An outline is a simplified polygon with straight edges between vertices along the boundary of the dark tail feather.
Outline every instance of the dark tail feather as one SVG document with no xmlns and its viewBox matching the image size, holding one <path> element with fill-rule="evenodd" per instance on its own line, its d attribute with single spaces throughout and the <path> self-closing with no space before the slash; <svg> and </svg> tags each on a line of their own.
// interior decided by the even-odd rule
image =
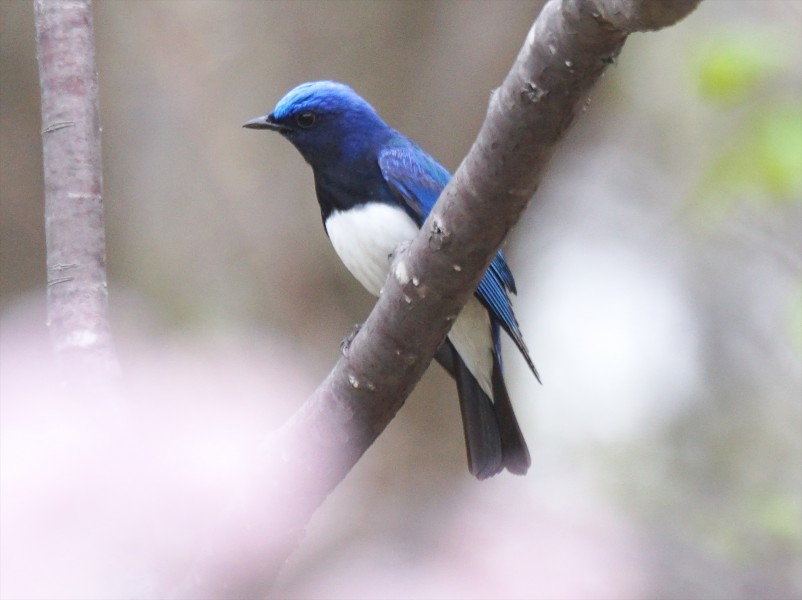
<svg viewBox="0 0 802 600">
<path fill-rule="evenodd" d="M 492 380 L 494 399 L 494 407 L 500 436 L 504 467 L 512 473 L 525 476 L 531 464 L 531 458 L 524 438 L 514 413 L 513 408 L 503 378 L 498 349 L 494 353 Z"/>
<path fill-rule="evenodd" d="M 450 342 L 446 340 L 434 358 L 453 376 L 457 383 L 470 473 L 479 479 L 484 479 L 496 474 L 506 467 L 511 472 L 517 474 L 525 474 L 530 463 L 528 450 L 514 415 L 510 401 L 503 380 L 497 354 L 494 357 L 493 386 L 496 399 L 495 403 L 486 395 Z"/>
<path fill-rule="evenodd" d="M 452 378 L 457 379 L 455 360 L 456 353 L 454 348 L 450 341 L 447 338 L 438 349 L 434 357 L 437 362 L 447 371 Z"/>
<path fill-rule="evenodd" d="M 503 460 L 501 439 L 493 404 L 481 388 L 460 357 L 455 353 L 456 378 L 468 460 L 469 472 L 479 479 L 484 479 L 499 473 L 503 468 Z"/>
</svg>

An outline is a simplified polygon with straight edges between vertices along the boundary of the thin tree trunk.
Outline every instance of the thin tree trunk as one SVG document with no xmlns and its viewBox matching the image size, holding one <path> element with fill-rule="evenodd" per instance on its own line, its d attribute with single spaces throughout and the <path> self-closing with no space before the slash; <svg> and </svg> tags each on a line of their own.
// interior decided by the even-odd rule
<svg viewBox="0 0 802 600">
<path fill-rule="evenodd" d="M 91 0 L 34 0 L 35 21 L 42 104 L 42 126 L 45 193 L 45 224 L 47 247 L 47 321 L 56 358 L 62 376 L 67 380 L 114 377 L 120 372 L 109 325 L 106 269 L 97 71 L 96 67 Z"/>
</svg>

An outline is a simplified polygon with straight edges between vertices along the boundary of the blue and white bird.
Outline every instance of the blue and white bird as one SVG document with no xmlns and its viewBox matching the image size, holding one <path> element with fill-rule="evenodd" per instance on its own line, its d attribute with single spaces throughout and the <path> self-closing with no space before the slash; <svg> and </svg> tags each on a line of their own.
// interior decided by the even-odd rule
<svg viewBox="0 0 802 600">
<path fill-rule="evenodd" d="M 344 84 L 328 81 L 303 83 L 286 94 L 269 114 L 246 122 L 244 128 L 275 130 L 295 146 L 312 169 L 324 228 L 338 256 L 354 277 L 373 295 L 378 296 L 390 270 L 389 258 L 399 244 L 415 237 L 451 174 L 417 145 L 383 121 L 371 105 Z M 537 375 L 510 304 L 508 292 L 516 293 L 515 281 L 500 251 L 486 272 L 475 293 L 456 320 L 435 358 L 457 381 L 470 473 L 482 480 L 505 469 L 516 474 L 526 474 L 531 462 L 527 446 L 514 414 L 502 374 L 500 328 L 510 335 L 532 370 Z"/>
</svg>

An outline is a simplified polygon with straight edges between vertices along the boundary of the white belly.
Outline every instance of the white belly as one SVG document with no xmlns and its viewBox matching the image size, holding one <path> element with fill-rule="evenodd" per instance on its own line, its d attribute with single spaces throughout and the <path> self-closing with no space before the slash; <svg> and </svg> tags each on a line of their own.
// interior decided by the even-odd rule
<svg viewBox="0 0 802 600">
<path fill-rule="evenodd" d="M 370 203 L 344 211 L 335 211 L 326 220 L 325 225 L 328 235 L 337 254 L 348 270 L 370 293 L 377 296 L 384 284 L 389 270 L 390 256 L 400 243 L 414 238 L 418 232 L 418 228 L 414 221 L 400 208 L 381 203 Z"/>
<path fill-rule="evenodd" d="M 486 309 L 475 296 L 471 297 L 453 325 L 448 337 L 484 391 L 492 401 L 494 397 L 492 389 L 492 340 L 489 315 Z"/>
<path fill-rule="evenodd" d="M 414 221 L 400 208 L 381 203 L 370 203 L 344 211 L 335 211 L 326 220 L 325 225 L 328 235 L 337 254 L 348 270 L 372 294 L 377 297 L 387 278 L 392 253 L 400 243 L 413 239 L 418 234 L 418 228 Z M 449 338 L 484 391 L 492 400 L 492 342 L 488 312 L 475 297 L 471 298 L 453 325 Z"/>
</svg>

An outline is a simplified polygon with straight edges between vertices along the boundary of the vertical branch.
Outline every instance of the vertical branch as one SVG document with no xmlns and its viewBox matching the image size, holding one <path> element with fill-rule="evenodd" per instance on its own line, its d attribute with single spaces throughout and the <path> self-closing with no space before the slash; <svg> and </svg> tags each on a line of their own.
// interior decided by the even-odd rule
<svg viewBox="0 0 802 600">
<path fill-rule="evenodd" d="M 117 375 L 119 368 L 109 327 L 105 252 L 98 88 L 91 0 L 34 0 L 37 49 L 41 91 L 44 179 L 45 187 L 45 224 L 47 248 L 47 321 L 58 365 L 69 380 L 82 375 L 107 377 Z"/>
</svg>

